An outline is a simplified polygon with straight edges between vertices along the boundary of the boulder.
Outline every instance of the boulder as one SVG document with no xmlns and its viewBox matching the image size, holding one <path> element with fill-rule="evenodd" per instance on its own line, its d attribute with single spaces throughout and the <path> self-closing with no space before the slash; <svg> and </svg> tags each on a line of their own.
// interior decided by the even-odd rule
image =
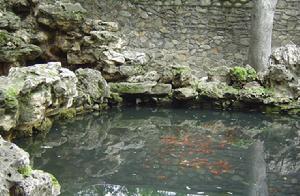
<svg viewBox="0 0 300 196">
<path fill-rule="evenodd" d="M 189 87 L 185 87 L 183 88 L 179 88 L 174 90 L 174 97 L 175 99 L 183 101 L 184 100 L 189 100 L 197 97 L 198 93 L 195 89 Z"/>
<path fill-rule="evenodd" d="M 48 4 L 44 2 L 39 4 L 37 8 L 37 22 L 42 25 L 46 26 L 49 28 L 56 30 L 68 31 L 73 30 L 78 27 L 82 24 L 86 16 L 87 11 L 78 3 L 65 3 L 60 1 L 56 1 L 56 2 L 52 4 Z"/>
<path fill-rule="evenodd" d="M 191 68 L 187 66 L 174 65 L 170 68 L 172 68 L 173 77 L 172 79 L 172 83 L 174 88 L 178 88 L 185 87 L 193 85 L 193 78 L 191 70 Z"/>
<path fill-rule="evenodd" d="M 13 30 L 17 30 L 19 29 L 21 25 L 21 21 L 20 17 L 19 17 L 12 12 L 6 11 L 0 11 L 0 29 Z"/>
<path fill-rule="evenodd" d="M 119 83 L 109 83 L 112 92 L 113 92 L 121 94 L 147 94 L 151 93 L 152 88 L 158 83 L 154 82 L 145 82 L 133 83 L 125 82 L 121 82 Z"/>
<path fill-rule="evenodd" d="M 76 97 L 78 93 L 76 85 L 77 79 L 74 73 L 68 69 L 62 68 L 60 63 L 50 63 L 46 64 L 38 64 L 30 67 L 14 68 L 11 69 L 8 76 L 0 78 L 0 102 L 2 115 L 0 115 L 0 131 L 8 131 L 15 129 L 23 130 L 28 135 L 32 134 L 32 128 L 36 129 L 45 128 L 45 122 L 49 122 L 47 118 L 47 113 L 52 110 L 56 110 L 68 108 L 72 106 L 74 98 Z"/>
<path fill-rule="evenodd" d="M 300 97 L 300 47 L 295 46 L 290 44 L 285 46 L 277 48 L 273 52 L 271 56 L 271 60 L 270 65 L 264 74 L 263 79 L 264 77 L 264 85 L 268 88 L 274 89 L 275 97 L 285 97 L 290 98 L 296 100 Z"/>
<path fill-rule="evenodd" d="M 10 63 L 16 66 L 20 65 L 24 65 L 25 60 L 32 60 L 36 58 L 41 55 L 42 51 L 38 46 L 31 44 L 26 43 L 26 42 L 19 37 L 18 37 L 13 34 L 3 30 L 0 30 L 0 62 L 5 63 Z"/>
<path fill-rule="evenodd" d="M 6 141 L 0 136 L 0 189 L 1 195 L 6 196 L 13 195 L 36 196 L 55 196 L 60 194 L 60 186 L 58 182 L 53 175 L 40 170 L 32 170 L 30 164 L 29 158 L 29 154 L 14 144 Z"/>
<path fill-rule="evenodd" d="M 145 53 L 132 51 L 123 51 L 122 53 L 124 56 L 127 63 L 140 65 L 144 65 L 148 63 L 149 62 L 149 58 Z"/>
<path fill-rule="evenodd" d="M 75 73 L 78 80 L 77 86 L 78 92 L 78 96 L 77 100 L 81 100 L 78 102 L 83 103 L 87 103 L 91 105 L 92 105 L 96 103 L 103 103 L 105 98 L 109 97 L 110 95 L 110 90 L 108 85 L 106 81 L 102 76 L 100 71 L 92 69 L 87 68 L 85 69 L 77 69 Z"/>
<path fill-rule="evenodd" d="M 157 85 L 153 86 L 150 92 L 151 95 L 170 95 L 168 94 L 172 93 L 172 85 L 170 84 L 166 84 L 158 83 Z"/>
</svg>

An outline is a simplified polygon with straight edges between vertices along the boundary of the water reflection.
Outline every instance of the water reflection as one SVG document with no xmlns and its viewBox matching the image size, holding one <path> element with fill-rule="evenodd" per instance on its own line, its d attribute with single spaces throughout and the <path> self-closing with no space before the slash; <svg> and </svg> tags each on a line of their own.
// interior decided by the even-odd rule
<svg viewBox="0 0 300 196">
<path fill-rule="evenodd" d="M 35 168 L 43 169 L 55 174 L 62 184 L 63 195 L 225 195 L 297 195 L 300 191 L 300 171 L 299 119 L 295 118 L 278 116 L 268 116 L 255 113 L 251 114 L 177 109 L 125 108 L 127 109 L 114 109 L 95 115 L 82 116 L 66 122 L 57 122 L 46 138 L 35 138 L 19 141 L 20 145 L 30 152 L 32 161 Z"/>
</svg>

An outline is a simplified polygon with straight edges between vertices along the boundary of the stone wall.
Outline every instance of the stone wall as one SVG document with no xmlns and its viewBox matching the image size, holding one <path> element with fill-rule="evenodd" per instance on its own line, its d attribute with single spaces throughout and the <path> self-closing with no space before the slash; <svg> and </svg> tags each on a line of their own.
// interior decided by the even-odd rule
<svg viewBox="0 0 300 196">
<path fill-rule="evenodd" d="M 106 21 L 115 21 L 120 24 L 121 34 L 126 41 L 125 46 L 128 48 L 132 48 L 146 52 L 153 58 L 153 65 L 179 64 L 191 66 L 200 75 L 202 75 L 202 70 L 206 70 L 210 67 L 227 64 L 228 65 L 239 65 L 246 62 L 247 53 L 249 42 L 249 31 L 251 27 L 251 18 L 252 4 L 251 0 L 150 0 L 100 0 L 87 3 L 81 0 L 81 3 L 85 6 L 91 6 L 92 14 L 96 14 Z M 279 0 L 275 18 L 273 43 L 273 47 L 292 42 L 296 44 L 300 44 L 300 0 Z"/>
</svg>

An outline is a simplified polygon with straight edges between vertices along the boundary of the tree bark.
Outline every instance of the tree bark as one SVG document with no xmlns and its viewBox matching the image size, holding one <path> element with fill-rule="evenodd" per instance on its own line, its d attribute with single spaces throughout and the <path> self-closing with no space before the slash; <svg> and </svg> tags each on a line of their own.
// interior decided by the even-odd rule
<svg viewBox="0 0 300 196">
<path fill-rule="evenodd" d="M 269 58 L 271 54 L 272 33 L 274 16 L 276 5 L 278 0 L 254 0 L 254 5 L 252 17 L 251 38 L 250 42 L 249 55 L 248 60 L 250 65 L 258 72 L 264 71 L 267 67 L 269 63 Z"/>
</svg>

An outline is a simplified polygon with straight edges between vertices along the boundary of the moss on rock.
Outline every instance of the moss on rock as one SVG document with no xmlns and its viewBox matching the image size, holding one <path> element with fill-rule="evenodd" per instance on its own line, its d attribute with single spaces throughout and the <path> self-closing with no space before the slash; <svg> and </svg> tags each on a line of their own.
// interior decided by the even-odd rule
<svg viewBox="0 0 300 196">
<path fill-rule="evenodd" d="M 250 82 L 257 80 L 258 77 L 256 72 L 253 67 L 247 66 L 245 67 L 237 66 L 231 69 L 229 74 L 232 85 L 236 87 L 240 87 L 241 88 L 245 83 Z"/>
<path fill-rule="evenodd" d="M 62 109 L 60 112 L 60 117 L 63 119 L 70 119 L 75 117 L 76 115 L 76 109 L 74 108 L 69 108 L 65 109 Z"/>
<path fill-rule="evenodd" d="M 24 177 L 28 177 L 32 174 L 32 170 L 31 166 L 27 165 L 26 166 L 20 167 L 18 170 L 18 172 L 24 176 Z"/>
</svg>

